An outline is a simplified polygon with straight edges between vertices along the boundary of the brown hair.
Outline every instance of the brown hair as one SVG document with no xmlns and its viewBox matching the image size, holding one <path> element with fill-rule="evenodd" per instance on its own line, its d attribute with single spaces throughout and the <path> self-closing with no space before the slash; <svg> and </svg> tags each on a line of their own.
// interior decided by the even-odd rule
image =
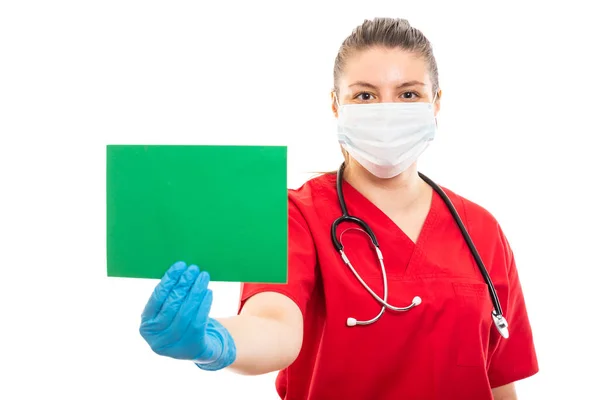
<svg viewBox="0 0 600 400">
<path fill-rule="evenodd" d="M 382 47 L 390 49 L 395 48 L 399 48 L 420 55 L 428 63 L 430 76 L 434 94 L 439 91 L 439 84 L 437 63 L 434 56 L 431 44 L 421 31 L 411 26 L 408 20 L 396 18 L 377 18 L 370 20 L 365 20 L 362 24 L 355 28 L 352 32 L 343 42 L 339 50 L 335 61 L 333 74 L 334 84 L 334 91 L 338 94 L 338 80 L 343 71 L 348 58 L 354 53 L 374 47 Z"/>
</svg>

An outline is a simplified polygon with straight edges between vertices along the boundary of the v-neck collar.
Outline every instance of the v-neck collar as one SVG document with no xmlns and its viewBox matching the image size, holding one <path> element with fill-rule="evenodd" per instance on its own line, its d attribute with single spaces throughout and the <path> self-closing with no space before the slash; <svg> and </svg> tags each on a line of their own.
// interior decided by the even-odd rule
<svg viewBox="0 0 600 400">
<path fill-rule="evenodd" d="M 413 242 L 410 238 L 390 217 L 355 188 L 344 179 L 342 186 L 349 214 L 357 217 L 363 220 L 370 226 L 381 245 L 381 244 L 387 248 L 382 249 L 385 258 L 385 252 L 402 250 L 410 252 L 407 263 L 404 267 L 404 273 L 410 273 L 414 266 L 418 266 L 424 258 L 425 250 L 425 246 L 438 218 L 440 208 L 442 200 L 433 189 L 429 210 L 426 217 L 416 242 Z M 396 243 L 396 245 L 390 246 L 385 246 L 388 243 Z M 384 238 L 384 234 L 389 236 Z"/>
</svg>

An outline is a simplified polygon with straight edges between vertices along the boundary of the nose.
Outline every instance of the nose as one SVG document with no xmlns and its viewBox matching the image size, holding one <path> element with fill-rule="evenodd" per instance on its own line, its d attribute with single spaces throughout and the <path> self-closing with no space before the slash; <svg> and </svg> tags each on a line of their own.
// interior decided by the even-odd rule
<svg viewBox="0 0 600 400">
<path fill-rule="evenodd" d="M 398 97 L 394 88 L 386 88 L 380 91 L 380 97 L 379 101 L 383 103 L 400 102 L 401 98 Z"/>
</svg>

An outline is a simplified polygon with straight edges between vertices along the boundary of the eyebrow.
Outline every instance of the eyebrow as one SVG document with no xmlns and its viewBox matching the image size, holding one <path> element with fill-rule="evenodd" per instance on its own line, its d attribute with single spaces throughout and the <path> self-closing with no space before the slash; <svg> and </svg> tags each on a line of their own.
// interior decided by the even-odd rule
<svg viewBox="0 0 600 400">
<path fill-rule="evenodd" d="M 415 80 L 411 81 L 405 82 L 395 88 L 400 89 L 412 86 L 425 86 L 425 83 L 418 81 Z M 363 81 L 359 81 L 352 83 L 349 87 L 359 86 L 363 87 L 367 87 L 371 89 L 377 89 L 377 86 L 374 85 L 370 83 Z"/>
</svg>

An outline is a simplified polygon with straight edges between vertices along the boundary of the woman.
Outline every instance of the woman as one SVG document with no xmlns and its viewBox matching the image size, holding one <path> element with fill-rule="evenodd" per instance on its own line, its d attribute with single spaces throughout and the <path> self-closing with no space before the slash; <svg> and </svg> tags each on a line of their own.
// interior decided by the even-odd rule
<svg viewBox="0 0 600 400">
<path fill-rule="evenodd" d="M 276 386 L 281 399 L 516 399 L 514 383 L 539 371 L 529 322 L 512 252 L 497 222 L 485 209 L 445 189 L 474 244 L 494 286 L 501 310 L 496 309 L 493 295 L 442 193 L 436 192 L 417 171 L 416 161 L 434 137 L 441 96 L 436 63 L 429 41 L 404 19 L 377 19 L 363 22 L 343 43 L 335 61 L 332 109 L 338 120 L 338 130 L 345 161 L 340 171 L 341 194 L 347 205 L 347 213 L 367 223 L 340 221 L 331 237 L 331 226 L 343 214 L 336 187 L 337 174 L 324 174 L 289 192 L 289 272 L 287 284 L 243 284 L 239 316 L 216 320 L 208 317 L 212 296 L 207 273 L 181 262 L 172 266 L 157 286 L 142 315 L 141 334 L 157 354 L 191 361 L 206 371 L 229 368 L 242 374 L 261 374 L 279 370 Z M 370 228 L 377 238 L 378 250 L 367 233 Z"/>
</svg>

